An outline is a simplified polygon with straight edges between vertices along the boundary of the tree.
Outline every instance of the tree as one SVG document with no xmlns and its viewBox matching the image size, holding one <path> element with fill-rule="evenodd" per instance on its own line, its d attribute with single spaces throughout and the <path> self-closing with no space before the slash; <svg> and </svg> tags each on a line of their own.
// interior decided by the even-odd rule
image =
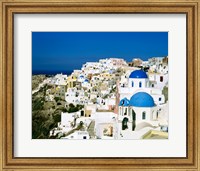
<svg viewBox="0 0 200 171">
<path fill-rule="evenodd" d="M 54 97 L 54 100 L 57 102 L 62 99 L 59 97 Z"/>
<path fill-rule="evenodd" d="M 74 108 L 75 107 L 73 103 L 70 103 L 69 106 L 70 108 Z"/>
</svg>

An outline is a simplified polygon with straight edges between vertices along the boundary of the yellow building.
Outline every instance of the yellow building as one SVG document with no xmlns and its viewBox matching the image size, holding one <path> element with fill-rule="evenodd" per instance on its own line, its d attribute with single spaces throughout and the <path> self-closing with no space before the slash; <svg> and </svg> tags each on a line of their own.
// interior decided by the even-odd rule
<svg viewBox="0 0 200 171">
<path fill-rule="evenodd" d="M 68 77 L 67 82 L 67 86 L 68 88 L 72 88 L 76 86 L 77 77 L 72 75 Z"/>
<path fill-rule="evenodd" d="M 100 76 L 101 77 L 105 78 L 107 80 L 113 79 L 114 78 L 114 74 L 106 73 L 101 73 Z"/>
</svg>

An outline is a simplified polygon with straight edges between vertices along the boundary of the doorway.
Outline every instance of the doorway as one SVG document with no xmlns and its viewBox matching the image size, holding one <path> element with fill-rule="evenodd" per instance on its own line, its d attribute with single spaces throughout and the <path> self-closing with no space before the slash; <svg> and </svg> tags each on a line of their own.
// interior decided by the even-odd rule
<svg viewBox="0 0 200 171">
<path fill-rule="evenodd" d="M 136 126 L 136 114 L 134 110 L 132 110 L 132 121 L 133 119 L 132 124 L 132 131 L 134 131 Z"/>
<path fill-rule="evenodd" d="M 128 129 L 128 118 L 125 117 L 122 122 L 122 130 L 124 130 Z"/>
<path fill-rule="evenodd" d="M 84 116 L 84 111 L 82 109 L 81 114 L 81 116 Z"/>
</svg>

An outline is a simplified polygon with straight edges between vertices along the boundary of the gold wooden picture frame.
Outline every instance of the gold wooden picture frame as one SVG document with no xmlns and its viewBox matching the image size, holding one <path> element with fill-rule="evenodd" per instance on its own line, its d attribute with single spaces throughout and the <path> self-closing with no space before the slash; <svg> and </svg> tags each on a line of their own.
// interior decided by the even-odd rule
<svg viewBox="0 0 200 171">
<path fill-rule="evenodd" d="M 108 0 L 109 1 L 95 0 L 31 0 L 3 0 L 0 2 L 1 16 L 0 21 L 1 25 L 0 54 L 0 84 L 0 142 L 0 170 L 56 170 L 128 170 L 193 170 L 200 171 L 200 118 L 199 114 L 200 98 L 199 80 L 200 76 L 200 55 L 199 57 L 200 49 L 200 26 L 199 22 L 200 10 L 200 0 L 128 0 L 124 1 L 120 0 L 116 1 Z M 186 14 L 187 24 L 186 26 L 187 30 L 187 87 L 187 133 L 187 157 L 169 158 L 171 157 L 163 158 L 106 158 L 38 158 L 16 158 L 13 153 L 14 151 L 14 130 L 14 121 L 13 117 L 14 109 L 13 105 L 14 103 L 13 91 L 14 77 L 13 68 L 14 64 L 14 34 L 13 36 L 14 18 L 14 14 L 48 14 L 50 13 L 109 13 L 130 13 L 171 14 Z"/>
</svg>

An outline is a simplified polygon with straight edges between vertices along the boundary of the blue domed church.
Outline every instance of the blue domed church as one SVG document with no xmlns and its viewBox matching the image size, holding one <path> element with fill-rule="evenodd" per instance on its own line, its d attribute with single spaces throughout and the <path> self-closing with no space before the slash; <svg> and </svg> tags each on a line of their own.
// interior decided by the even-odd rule
<svg viewBox="0 0 200 171">
<path fill-rule="evenodd" d="M 148 123 L 152 125 L 152 126 L 159 123 L 157 123 L 158 114 L 157 109 L 158 111 L 158 106 L 165 102 L 164 101 L 164 95 L 163 95 L 161 90 L 150 87 L 149 86 L 149 81 L 148 76 L 144 71 L 140 70 L 136 70 L 132 72 L 131 71 L 130 77 L 129 75 L 127 87 L 121 86 L 119 89 L 120 101 L 118 107 L 118 126 L 119 134 L 122 135 L 124 131 L 133 131 L 138 130 L 140 126 L 139 125 L 143 123 Z"/>
<path fill-rule="evenodd" d="M 138 88 L 144 88 L 148 86 L 148 77 L 146 73 L 144 71 L 140 70 L 135 70 L 137 71 L 134 71 L 130 74 L 129 79 L 129 87 Z"/>
<path fill-rule="evenodd" d="M 151 95 L 156 105 L 159 104 L 163 104 L 165 101 L 164 95 L 162 94 L 162 90 L 161 90 L 157 88 L 152 87 L 148 86 L 150 85 L 147 73 L 145 71 L 141 70 L 136 70 L 132 72 L 131 72 L 127 81 L 127 86 L 121 85 L 119 88 L 120 100 L 124 98 L 131 99 L 132 95 L 138 92 L 145 92 Z"/>
</svg>

